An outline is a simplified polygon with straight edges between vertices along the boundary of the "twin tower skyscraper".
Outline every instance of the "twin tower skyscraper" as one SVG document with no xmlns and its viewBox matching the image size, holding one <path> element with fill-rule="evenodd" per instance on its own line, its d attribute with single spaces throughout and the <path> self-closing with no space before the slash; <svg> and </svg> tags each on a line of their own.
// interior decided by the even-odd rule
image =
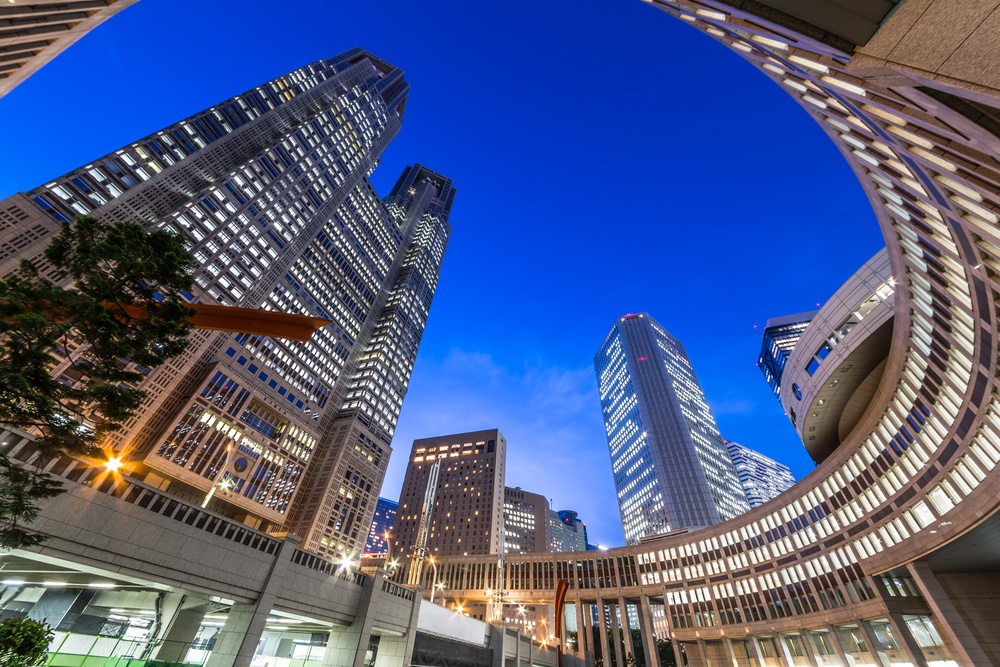
<svg viewBox="0 0 1000 667">
<path fill-rule="evenodd" d="M 86 213 L 107 222 L 136 221 L 149 228 L 167 228 L 186 238 L 197 261 L 195 301 L 310 315 L 332 320 L 305 343 L 249 334 L 196 331 L 185 355 L 149 373 L 143 385 L 150 397 L 140 415 L 125 426 L 114 442 L 132 476 L 262 529 L 298 533 L 307 549 L 326 555 L 357 553 L 364 544 L 390 454 L 390 444 L 430 308 L 451 228 L 448 220 L 455 194 L 451 180 L 417 164 L 406 169 L 384 200 L 367 180 L 400 128 L 409 87 L 399 69 L 357 48 L 334 58 L 315 62 L 236 96 L 97 159 L 38 188 L 0 201 L 0 274 L 12 271 L 21 257 L 34 260 L 44 274 L 59 278 L 40 256 L 61 222 Z M 65 383 L 85 382 L 70 362 L 87 350 L 66 349 L 55 371 Z"/>
</svg>

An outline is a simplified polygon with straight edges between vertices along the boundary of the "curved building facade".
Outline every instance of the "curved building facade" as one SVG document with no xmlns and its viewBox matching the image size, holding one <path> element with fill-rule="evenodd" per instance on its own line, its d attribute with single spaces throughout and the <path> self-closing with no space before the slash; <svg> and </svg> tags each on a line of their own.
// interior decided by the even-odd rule
<svg viewBox="0 0 1000 667">
<path fill-rule="evenodd" d="M 654 636 L 673 638 L 676 658 L 692 665 L 1000 665 L 999 618 L 994 599 L 1000 596 L 1000 396 L 997 381 L 997 300 L 1000 293 L 1000 75 L 990 27 L 1000 21 L 997 7 L 948 0 L 888 2 L 745 2 L 648 0 L 653 6 L 707 34 L 750 61 L 797 100 L 840 148 L 870 199 L 886 241 L 894 285 L 890 348 L 880 377 L 855 425 L 812 474 L 775 500 L 727 522 L 650 543 L 572 557 L 526 556 L 508 559 L 505 568 L 506 599 L 541 601 L 561 578 L 569 582 L 568 602 L 575 604 L 577 635 L 562 637 L 565 647 L 583 659 L 622 666 L 633 652 L 655 665 Z M 455 598 L 479 596 L 494 574 L 485 560 L 468 558 L 451 561 L 438 573 L 456 587 Z M 637 619 L 643 646 L 632 646 L 629 618 Z"/>
<path fill-rule="evenodd" d="M 862 266 L 827 302 L 813 317 L 789 356 L 782 375 L 780 400 L 785 411 L 813 459 L 820 463 L 846 438 L 865 412 L 884 372 L 891 342 L 895 285 L 887 251 L 883 250 Z"/>
</svg>

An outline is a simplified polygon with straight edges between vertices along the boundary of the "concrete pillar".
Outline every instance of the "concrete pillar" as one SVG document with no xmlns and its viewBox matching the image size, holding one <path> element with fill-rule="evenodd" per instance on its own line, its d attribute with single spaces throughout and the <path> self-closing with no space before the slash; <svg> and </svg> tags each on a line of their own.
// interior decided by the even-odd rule
<svg viewBox="0 0 1000 667">
<path fill-rule="evenodd" d="M 761 648 L 759 639 L 754 636 L 748 636 L 746 639 L 749 646 L 749 654 L 756 662 L 759 667 L 765 667 L 765 657 Z"/>
<path fill-rule="evenodd" d="M 504 667 L 504 639 L 505 631 L 503 627 L 497 625 L 489 624 L 489 646 L 492 651 L 492 667 Z"/>
<path fill-rule="evenodd" d="M 729 659 L 730 665 L 725 667 L 740 667 L 740 666 L 734 651 L 731 638 L 725 636 L 722 641 L 722 642 Z"/>
<path fill-rule="evenodd" d="M 671 642 L 674 654 L 677 667 L 684 667 L 685 664 L 684 659 L 686 650 L 682 653 L 680 643 L 672 639 L 671 638 Z"/>
<path fill-rule="evenodd" d="M 894 634 L 899 640 L 911 663 L 917 667 L 928 667 L 928 663 L 919 645 L 916 641 L 905 622 L 901 614 L 896 612 L 889 612 L 888 619 Z"/>
<path fill-rule="evenodd" d="M 792 655 L 785 637 L 779 634 L 775 634 L 774 639 L 777 649 L 780 662 L 785 667 L 795 667 L 795 661 Z"/>
<path fill-rule="evenodd" d="M 622 610 L 615 602 L 609 605 L 610 614 L 611 636 L 610 638 L 614 645 L 614 652 L 616 659 L 616 663 L 617 667 L 626 667 L 622 649 L 622 639 L 620 635 L 620 615 Z"/>
<path fill-rule="evenodd" d="M 989 665 L 991 661 L 955 607 L 949 596 L 926 563 L 915 561 L 906 566 L 924 601 L 933 613 L 935 625 L 954 653 L 953 658 L 961 664 L 974 665 Z"/>
<path fill-rule="evenodd" d="M 402 636 L 386 635 L 381 635 L 376 656 L 375 667 L 403 667 L 411 664 L 413 655 L 421 597 L 419 590 L 413 593 L 413 600 L 407 630 Z M 375 592 L 376 597 L 382 589 L 381 583 Z M 384 578 L 388 578 L 392 573 L 382 572 Z"/>
<path fill-rule="evenodd" d="M 660 667 L 656 642 L 653 632 L 653 622 L 648 598 L 644 595 L 640 595 L 638 613 L 645 663 L 647 667 Z M 683 667 L 682 664 L 677 667 Z"/>
<path fill-rule="evenodd" d="M 805 652 L 809 663 L 815 667 L 823 667 L 814 651 L 807 631 L 803 630 L 800 634 Z"/>
<path fill-rule="evenodd" d="M 583 613 L 584 641 L 581 643 L 584 648 L 584 657 L 587 667 L 595 667 L 596 657 L 593 630 L 593 616 L 594 606 L 589 603 L 584 604 L 581 600 L 581 606 Z"/>
<path fill-rule="evenodd" d="M 709 660 L 705 641 L 702 639 L 698 639 L 696 643 L 698 655 L 698 661 L 696 665 L 708 667 L 726 667 L 721 665 L 713 665 L 711 661 Z M 688 646 L 690 646 L 689 642 Z"/>
<path fill-rule="evenodd" d="M 618 601 L 618 606 L 621 619 L 621 630 L 624 641 L 624 650 L 625 656 L 632 656 L 634 661 L 635 655 L 635 651 L 632 640 L 631 628 L 629 623 L 628 612 L 628 605 L 624 598 L 619 596 Z M 627 663 L 621 663 L 624 665 Z"/>
<path fill-rule="evenodd" d="M 177 609 L 164 625 L 164 629 L 160 636 L 162 641 L 156 648 L 153 656 L 155 660 L 167 662 L 183 662 L 200 628 L 205 615 L 204 611 L 188 609 Z"/>
<path fill-rule="evenodd" d="M 853 664 L 847 657 L 836 630 L 832 625 L 828 625 L 827 628 L 831 644 L 835 651 L 841 664 L 846 667 Z"/>
<path fill-rule="evenodd" d="M 358 603 L 354 621 L 349 628 L 335 628 L 331 631 L 321 665 L 325 667 L 361 667 L 371 638 L 374 616 L 370 611 L 372 600 L 376 590 L 381 591 L 384 574 L 379 570 L 374 577 L 367 577 Z"/>
<path fill-rule="evenodd" d="M 890 667 L 889 659 L 884 650 L 878 641 L 870 623 L 859 619 L 858 625 L 868 647 L 869 651 L 878 665 L 882 667 Z"/>
<path fill-rule="evenodd" d="M 236 603 L 232 605 L 226 622 L 206 663 L 206 667 L 248 667 L 251 661 L 265 627 L 266 620 L 274 604 L 277 594 L 281 590 L 297 541 L 297 539 L 284 541 L 277 552 L 268 577 L 257 600 L 252 603 Z"/>
<path fill-rule="evenodd" d="M 601 645 L 601 655 L 604 667 L 611 667 L 611 648 L 608 639 L 608 622 L 605 613 L 605 604 L 603 598 L 597 597 L 597 612 L 599 628 L 599 632 Z"/>
<path fill-rule="evenodd" d="M 589 642 L 586 636 L 586 625 L 584 622 L 583 608 L 584 604 L 581 599 L 577 599 L 575 605 L 577 636 L 575 655 L 581 659 L 585 660 L 586 653 Z"/>
</svg>

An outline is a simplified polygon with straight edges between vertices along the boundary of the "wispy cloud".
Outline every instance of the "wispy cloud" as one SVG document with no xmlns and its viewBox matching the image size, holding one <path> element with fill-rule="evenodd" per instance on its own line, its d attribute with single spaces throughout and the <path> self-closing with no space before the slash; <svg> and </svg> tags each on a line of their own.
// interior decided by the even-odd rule
<svg viewBox="0 0 1000 667">
<path fill-rule="evenodd" d="M 387 497 L 396 497 L 402 484 L 408 452 L 414 439 L 498 427 L 508 441 L 506 485 L 519 486 L 553 499 L 555 509 L 575 509 L 591 530 L 591 542 L 623 543 L 594 371 L 591 367 L 569 368 L 545 363 L 541 360 L 523 361 L 517 366 L 498 362 L 491 354 L 452 348 L 442 360 L 419 358 L 393 444 L 395 450 L 382 492 Z"/>
</svg>

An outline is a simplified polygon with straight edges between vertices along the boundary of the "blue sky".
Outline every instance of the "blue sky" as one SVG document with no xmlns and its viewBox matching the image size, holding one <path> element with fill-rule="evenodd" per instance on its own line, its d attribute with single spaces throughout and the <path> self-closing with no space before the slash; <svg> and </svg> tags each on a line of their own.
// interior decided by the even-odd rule
<svg viewBox="0 0 1000 667">
<path fill-rule="evenodd" d="M 143 0 L 114 17 L 0 101 L 0 197 L 28 189 L 151 132 L 303 64 L 360 46 L 404 69 L 412 88 L 402 128 L 372 180 L 386 194 L 403 167 L 416 161 L 453 178 L 458 190 L 442 278 L 402 413 L 382 496 L 397 498 L 412 439 L 498 426 L 509 441 L 507 482 L 552 498 L 555 509 L 574 508 L 588 525 L 591 541 L 615 546 L 623 542 L 592 363 L 593 355 L 618 315 L 646 310 L 685 344 L 724 436 L 785 462 L 801 478 L 813 467 L 755 365 L 765 319 L 815 308 L 882 245 L 870 208 L 843 159 L 804 111 L 759 72 L 710 38 L 637 0 L 485 3 L 370 0 L 365 3 Z"/>
</svg>

